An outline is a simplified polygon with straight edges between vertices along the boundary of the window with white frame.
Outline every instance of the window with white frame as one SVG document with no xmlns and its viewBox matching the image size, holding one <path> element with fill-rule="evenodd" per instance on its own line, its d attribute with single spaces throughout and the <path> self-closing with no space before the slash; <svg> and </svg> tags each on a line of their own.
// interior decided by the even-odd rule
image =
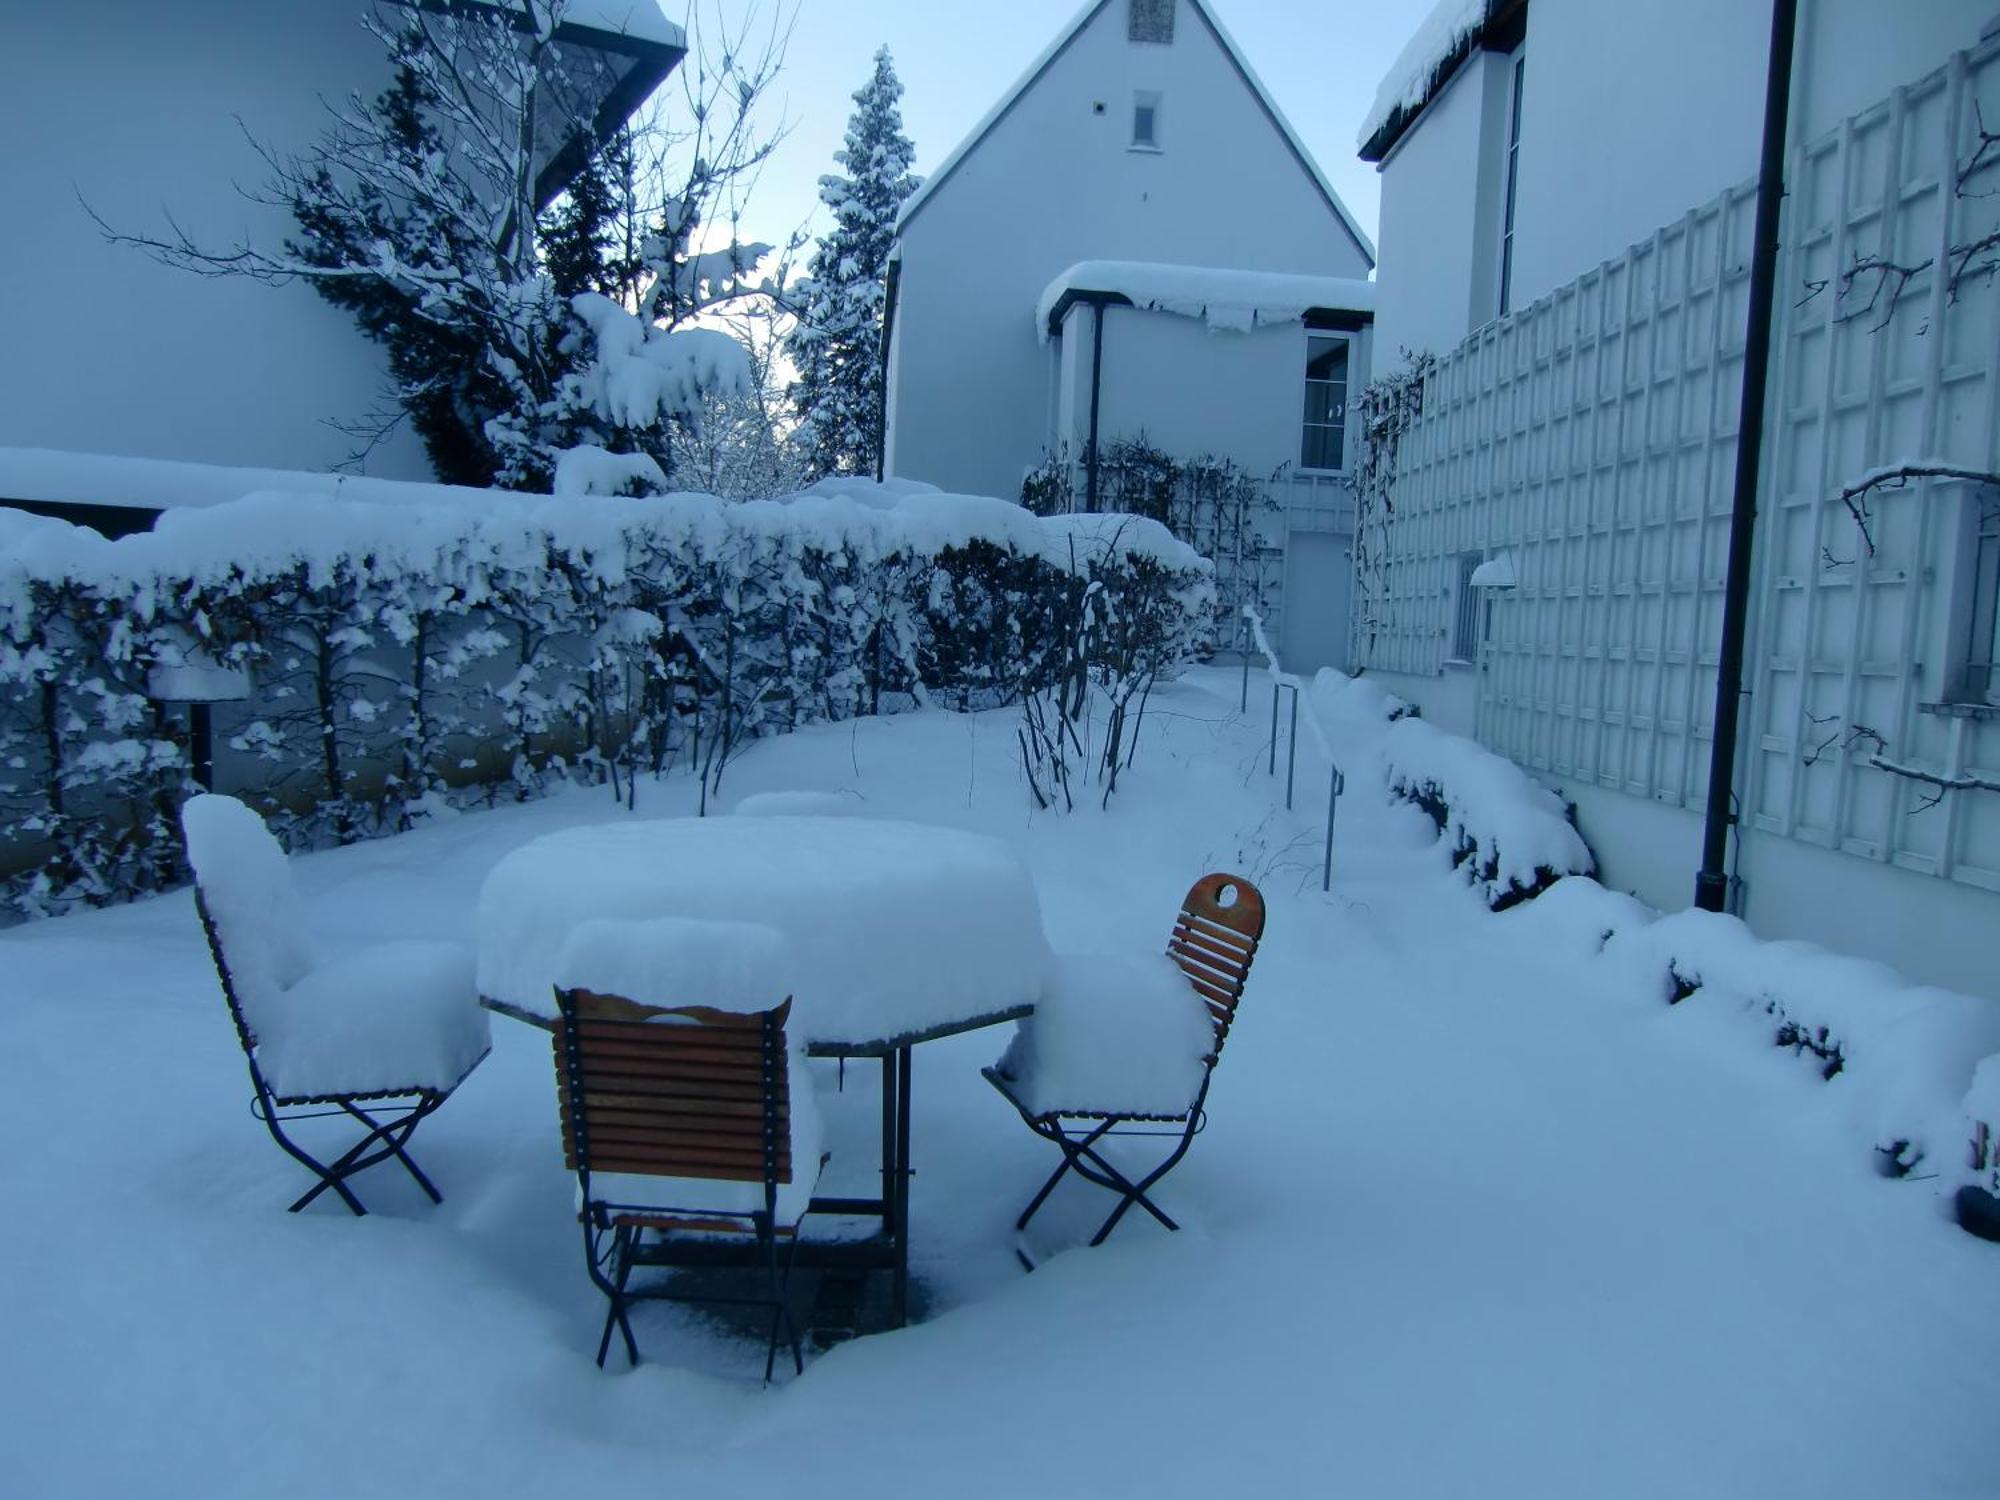
<svg viewBox="0 0 2000 1500">
<path fill-rule="evenodd" d="M 1142 91 L 1134 94 L 1132 137 L 1132 149 L 1154 151 L 1162 150 L 1161 129 L 1162 95 L 1153 91 Z"/>
<path fill-rule="evenodd" d="M 1525 55 L 1517 53 L 1512 63 L 1508 137 L 1505 164 L 1504 204 L 1499 259 L 1498 315 L 1504 316 L 1511 311 L 1519 153 L 1521 133 L 1522 95 L 1525 73 Z"/>
<path fill-rule="evenodd" d="M 1342 470 L 1345 466 L 1345 438 L 1351 362 L 1351 340 L 1344 336 L 1309 331 L 1307 341 L 1301 468 L 1308 470 Z"/>
<path fill-rule="evenodd" d="M 1974 539 L 1972 603 L 1965 675 L 1966 697 L 1972 701 L 2000 705 L 2000 669 L 1996 669 L 1996 657 L 2000 657 L 2000 492 L 1985 490 L 1979 497 Z"/>
<path fill-rule="evenodd" d="M 1484 560 L 1482 552 L 1474 551 L 1458 555 L 1451 640 L 1448 659 L 1459 662 L 1470 663 L 1476 662 L 1481 633 L 1482 593 L 1473 583 L 1473 577 Z"/>
</svg>

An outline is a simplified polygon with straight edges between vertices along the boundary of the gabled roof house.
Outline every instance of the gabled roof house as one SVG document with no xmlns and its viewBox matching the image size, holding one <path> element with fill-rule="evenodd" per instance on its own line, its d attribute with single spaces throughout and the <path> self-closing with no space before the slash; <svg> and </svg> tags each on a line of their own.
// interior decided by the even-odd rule
<svg viewBox="0 0 2000 1500">
<path fill-rule="evenodd" d="M 1040 459 L 1065 453 L 1078 463 L 1078 505 L 1101 501 L 1093 454 L 1105 445 L 1141 437 L 1182 459 L 1217 454 L 1260 476 L 1284 466 L 1337 475 L 1350 459 L 1345 393 L 1365 377 L 1375 251 L 1206 0 L 1091 0 L 903 208 L 893 258 L 884 469 L 951 490 L 1014 496 Z M 1276 570 L 1287 546 L 1281 520 L 1261 540 Z M 1339 651 L 1330 615 L 1322 651 Z"/>
</svg>

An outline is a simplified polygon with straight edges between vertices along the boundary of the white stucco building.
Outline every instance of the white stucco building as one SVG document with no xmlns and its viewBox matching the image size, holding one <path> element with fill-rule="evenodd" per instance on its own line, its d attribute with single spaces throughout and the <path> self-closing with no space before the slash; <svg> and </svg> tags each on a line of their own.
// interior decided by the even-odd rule
<svg viewBox="0 0 2000 1500">
<path fill-rule="evenodd" d="M 275 249 L 293 228 L 288 211 L 246 197 L 271 177 L 252 139 L 281 157 L 307 148 L 327 125 L 324 99 L 375 95 L 389 80 L 383 46 L 361 23 L 371 11 L 393 21 L 397 5 L 360 0 L 115 0 L 86 8 L 41 4 L 9 5 L 0 40 L 0 96 L 12 129 L 0 162 L 0 201 L 8 227 L 0 241 L 0 445 L 296 470 L 322 470 L 346 458 L 355 442 L 331 423 L 362 418 L 382 403 L 387 362 L 351 319 L 300 283 L 276 288 L 233 277 L 201 278 L 107 239 L 90 210 L 124 233 L 160 236 L 175 223 L 198 243 L 223 249 L 248 239 Z M 590 59 L 596 124 L 623 120 L 667 75 L 685 51 L 684 37 L 651 0 L 570 0 L 557 49 Z M 370 455 L 367 472 L 393 478 L 429 478 L 422 446 L 405 432 Z M 573 139 L 546 140 L 540 195 L 552 199 L 575 166 Z"/>
<path fill-rule="evenodd" d="M 1349 393 L 1365 380 L 1371 348 L 1373 250 L 1205 0 L 1093 0 L 903 209 L 894 255 L 885 454 L 886 472 L 958 491 L 1017 496 L 1026 473 L 1051 453 L 1075 460 L 1079 505 L 1102 499 L 1090 453 L 1139 436 L 1180 460 L 1216 455 L 1265 480 L 1283 470 L 1258 540 L 1271 601 L 1284 597 L 1287 650 L 1316 665 L 1338 661 L 1344 651 Z"/>
<path fill-rule="evenodd" d="M 1362 154 L 1383 173 L 1376 345 L 1438 357 L 1399 459 L 1393 516 L 1364 513 L 1356 611 L 1356 663 L 1439 722 L 1515 758 L 1570 799 L 1607 880 L 1671 910 L 1691 901 L 1708 793 L 1772 6 L 1718 0 L 1446 0 L 1396 66 L 1362 131 Z M 1729 857 L 1734 906 L 1765 936 L 1803 936 L 1959 989 L 2000 995 L 1988 934 L 2000 917 L 2000 698 L 1993 671 L 2000 493 L 1982 484 L 1927 478 L 1870 494 L 1857 517 L 1840 492 L 1875 468 L 1927 459 L 1985 474 L 2000 468 L 2000 306 L 1987 275 L 1935 274 L 1996 229 L 1996 153 L 1981 131 L 2000 119 L 2000 7 L 1991 0 L 1801 0 L 1797 19 L 1750 593 Z"/>
</svg>

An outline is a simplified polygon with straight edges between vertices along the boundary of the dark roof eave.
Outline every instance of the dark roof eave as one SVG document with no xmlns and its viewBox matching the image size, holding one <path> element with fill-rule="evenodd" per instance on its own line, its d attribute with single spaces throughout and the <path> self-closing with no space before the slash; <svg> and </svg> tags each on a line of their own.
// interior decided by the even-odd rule
<svg viewBox="0 0 2000 1500">
<path fill-rule="evenodd" d="M 583 49 L 632 58 L 632 65 L 606 97 L 594 115 L 588 132 L 577 131 L 555 152 L 537 176 L 535 186 L 536 210 L 546 209 L 574 179 L 588 159 L 593 144 L 614 133 L 667 78 L 686 56 L 686 47 L 566 20 L 556 26 L 555 39 Z M 471 10 L 503 16 L 516 31 L 526 31 L 531 23 L 525 11 L 497 0 L 393 0 L 404 7 L 436 13 Z"/>
<path fill-rule="evenodd" d="M 1358 150 L 1361 161 L 1380 165 L 1471 55 L 1480 50 L 1510 51 L 1522 43 L 1529 0 L 1488 0 L 1487 18 L 1436 65 L 1418 101 L 1413 106 L 1398 106 Z"/>
<path fill-rule="evenodd" d="M 636 60 L 598 108 L 588 132 L 576 132 L 555 152 L 536 179 L 536 209 L 546 209 L 583 169 L 595 142 L 606 140 L 623 125 L 668 77 L 686 54 L 685 49 L 640 43 L 646 50 L 629 52 Z M 621 42 L 631 42 L 630 38 L 618 37 Z M 593 36 L 610 34 L 590 32 Z"/>
</svg>

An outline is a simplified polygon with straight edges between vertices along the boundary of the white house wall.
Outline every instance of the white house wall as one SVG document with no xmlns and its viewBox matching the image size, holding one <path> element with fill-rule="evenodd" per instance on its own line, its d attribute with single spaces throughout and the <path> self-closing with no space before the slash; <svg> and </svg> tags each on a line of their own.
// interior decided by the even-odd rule
<svg viewBox="0 0 2000 1500">
<path fill-rule="evenodd" d="M 1770 7 L 1737 0 L 1531 0 L 1527 14 L 1512 306 L 1519 309 L 1650 237 L 1654 230 L 1754 174 L 1758 161 L 1768 54 Z M 1504 182 L 1507 75 L 1499 58 L 1477 53 L 1430 103 L 1382 162 L 1379 323 L 1386 370 L 1403 348 L 1442 353 L 1494 315 L 1498 264 L 1491 249 Z M 1993 0 L 1802 0 L 1793 106 L 1793 139 L 1813 139 L 1976 40 L 2000 13 Z"/>
<path fill-rule="evenodd" d="M 1266 327 L 1246 332 L 1212 331 L 1200 320 L 1113 306 L 1106 313 L 1100 434 L 1105 443 L 1145 434 L 1152 444 L 1181 459 L 1211 454 L 1229 459 L 1260 479 L 1299 459 L 1307 337 L 1301 324 Z M 1087 379 L 1083 414 L 1088 421 Z"/>
<path fill-rule="evenodd" d="M 1401 140 L 1382 169 L 1376 332 L 1381 353 L 1378 374 L 1400 366 L 1403 351 L 1441 351 L 1455 345 L 1470 329 L 1469 301 L 1473 285 L 1486 68 L 1468 67 L 1461 72 L 1426 109 L 1419 126 Z"/>
<path fill-rule="evenodd" d="M 226 248 L 247 234 L 275 249 L 292 226 L 288 213 L 249 202 L 236 189 L 259 187 L 270 173 L 243 135 L 246 129 L 282 154 L 309 145 L 324 118 L 317 95 L 376 90 L 387 77 L 380 44 L 361 29 L 362 6 L 325 0 L 119 0 L 87 9 L 30 3 L 9 6 L 0 49 L 0 99 L 5 99 L 10 141 L 0 155 L 0 333 L 0 444 L 311 470 L 337 463 L 355 444 L 327 419 L 364 417 L 378 401 L 387 370 L 380 352 L 357 332 L 351 319 L 300 285 L 271 289 L 240 278 L 205 279 L 157 264 L 135 248 L 108 243 L 84 210 L 81 197 L 122 231 L 164 235 L 170 213 L 199 244 Z M 390 477 L 429 478 L 420 446 L 406 436 L 378 450 L 367 469 Z"/>
<path fill-rule="evenodd" d="M 1952 288 L 1925 270 L 1896 298 L 1841 273 L 1867 255 L 1931 266 L 2000 226 L 1999 165 L 1958 187 L 1979 148 L 1978 120 L 2000 119 L 2000 39 L 1982 44 L 1790 153 L 1739 785 L 1744 915 L 1767 936 L 1798 936 L 1883 958 L 1926 980 L 2000 995 L 2000 972 L 1965 934 L 2000 917 L 2000 793 L 1937 788 L 1884 770 L 1881 759 L 1940 777 L 2000 780 L 2000 728 L 1991 709 L 1939 710 L 1959 694 L 1972 496 L 1963 485 L 1926 482 L 1873 498 L 1866 535 L 1836 495 L 1873 466 L 1930 457 L 1988 472 L 2000 464 L 2000 296 L 1985 277 Z M 1427 389 L 1424 417 L 1404 440 L 1394 525 L 1362 527 L 1380 571 L 1361 573 L 1357 636 L 1372 673 L 1452 727 L 1464 727 L 1465 683 L 1476 683 L 1471 729 L 1572 798 L 1608 881 L 1670 908 L 1690 897 L 1705 800 L 1746 307 L 1753 186 L 1746 181 L 1448 352 Z M 1477 675 L 1444 668 L 1461 555 L 1513 553 L 1520 585 L 1495 593 Z"/>
<path fill-rule="evenodd" d="M 1012 495 L 1048 440 L 1050 366 L 1032 317 L 1041 290 L 1060 272 L 1083 258 L 1122 259 L 1365 278 L 1370 265 L 1192 5 L 1182 4 L 1172 46 L 1129 43 L 1123 0 L 1111 0 L 911 217 L 903 230 L 897 345 L 890 392 L 894 473 L 956 490 Z M 1133 96 L 1144 89 L 1162 94 L 1160 153 L 1129 150 Z"/>
</svg>

